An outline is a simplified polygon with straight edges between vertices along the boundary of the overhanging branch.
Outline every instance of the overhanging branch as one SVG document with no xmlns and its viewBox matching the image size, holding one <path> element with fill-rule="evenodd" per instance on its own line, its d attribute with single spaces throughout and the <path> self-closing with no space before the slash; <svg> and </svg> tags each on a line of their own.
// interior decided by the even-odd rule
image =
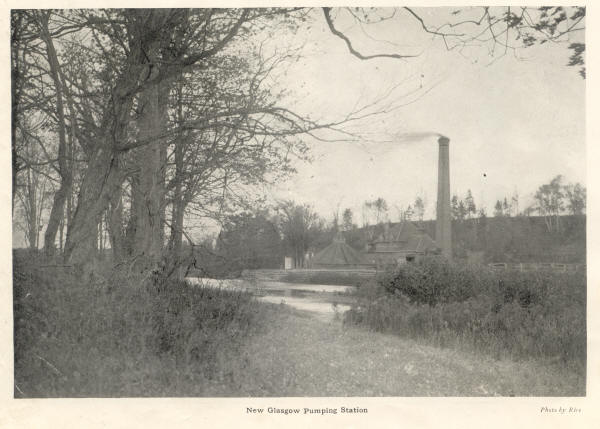
<svg viewBox="0 0 600 429">
<path fill-rule="evenodd" d="M 413 58 L 417 55 L 386 54 L 363 55 L 359 52 L 353 47 L 351 42 L 347 36 L 340 31 L 336 29 L 331 18 L 330 13 L 331 8 L 324 7 L 322 8 L 324 15 L 325 19 L 331 32 L 335 35 L 343 40 L 346 44 L 348 48 L 350 53 L 356 57 L 362 60 L 367 60 L 377 58 L 394 58 L 396 59 Z"/>
</svg>

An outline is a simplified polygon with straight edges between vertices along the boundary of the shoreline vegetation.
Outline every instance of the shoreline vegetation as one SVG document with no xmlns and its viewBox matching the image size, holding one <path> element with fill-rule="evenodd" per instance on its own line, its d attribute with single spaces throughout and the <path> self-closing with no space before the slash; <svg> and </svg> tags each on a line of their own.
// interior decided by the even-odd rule
<svg viewBox="0 0 600 429">
<path fill-rule="evenodd" d="M 542 271 L 531 272 L 495 271 L 486 267 L 455 264 L 432 258 L 423 260 L 416 264 L 407 264 L 378 276 L 375 280 L 364 283 L 358 290 L 358 300 L 345 315 L 345 323 L 369 328 L 378 332 L 389 333 L 416 340 L 423 340 L 435 346 L 468 349 L 498 358 L 517 360 L 529 358 L 555 362 L 584 376 L 586 371 L 586 272 L 566 272 L 562 273 Z"/>
<path fill-rule="evenodd" d="M 498 311 L 484 319 L 484 303 L 494 305 L 494 300 L 482 294 L 493 290 L 490 274 L 462 272 L 465 289 L 450 288 L 451 294 L 434 293 L 435 306 L 414 301 L 432 296 L 421 287 L 411 296 L 406 285 L 416 285 L 407 272 L 395 271 L 360 287 L 351 311 L 327 323 L 308 313 L 277 304 L 261 303 L 251 293 L 214 288 L 194 288 L 183 282 L 139 278 L 124 270 L 110 271 L 82 280 L 63 267 L 42 267 L 40 261 L 14 254 L 14 290 L 15 397 L 179 397 L 380 396 L 585 396 L 585 306 L 580 314 L 578 306 L 585 304 L 585 278 L 540 277 L 532 283 L 503 280 L 505 288 L 493 296 L 503 302 Z M 451 279 L 460 278 L 449 267 L 432 265 L 426 275 L 443 273 Z M 505 331 L 490 332 L 491 323 L 505 323 Z M 505 340 L 514 341 L 513 347 L 506 348 Z M 514 300 L 507 301 L 510 289 Z M 410 269 L 424 269 L 421 264 Z"/>
</svg>

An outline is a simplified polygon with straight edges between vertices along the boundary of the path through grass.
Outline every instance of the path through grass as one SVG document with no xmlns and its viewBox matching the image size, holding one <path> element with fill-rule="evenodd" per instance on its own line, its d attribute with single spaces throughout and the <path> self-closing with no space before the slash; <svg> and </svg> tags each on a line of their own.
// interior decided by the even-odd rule
<svg viewBox="0 0 600 429">
<path fill-rule="evenodd" d="M 269 313 L 271 318 L 261 333 L 248 342 L 240 359 L 241 364 L 233 378 L 239 386 L 235 396 L 578 396 L 585 395 L 585 381 L 582 377 L 554 367 L 534 362 L 499 361 L 479 355 L 448 349 L 440 349 L 390 335 L 376 333 L 353 327 L 343 327 L 339 321 L 325 322 L 307 313 L 280 308 Z M 216 396 L 228 392 L 214 392 Z"/>
</svg>

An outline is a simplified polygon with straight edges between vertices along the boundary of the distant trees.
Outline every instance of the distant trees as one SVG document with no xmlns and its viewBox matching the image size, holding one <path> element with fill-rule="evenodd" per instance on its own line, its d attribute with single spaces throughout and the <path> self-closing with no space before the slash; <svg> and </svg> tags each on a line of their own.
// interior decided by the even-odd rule
<svg viewBox="0 0 600 429">
<path fill-rule="evenodd" d="M 274 218 L 268 211 L 261 210 L 255 213 L 248 212 L 230 216 L 226 220 L 217 238 L 215 251 L 227 265 L 227 269 L 235 272 L 245 269 L 270 268 L 279 268 L 283 259 L 282 239 Z"/>
<path fill-rule="evenodd" d="M 465 205 L 466 213 L 468 218 L 474 217 L 477 213 L 477 208 L 473 198 L 472 193 L 470 189 L 468 189 L 464 205 Z"/>
<path fill-rule="evenodd" d="M 502 200 L 497 200 L 494 206 L 494 217 L 510 217 L 512 212 L 512 207 L 511 203 L 509 203 L 507 198 L 506 197 Z"/>
<path fill-rule="evenodd" d="M 586 206 L 586 189 L 582 184 L 576 183 L 575 185 L 571 184 L 565 187 L 565 191 L 567 199 L 567 207 L 570 213 L 574 215 L 580 215 L 584 214 Z"/>
<path fill-rule="evenodd" d="M 578 215 L 582 215 L 585 213 L 586 201 L 586 188 L 579 183 L 571 184 L 563 184 L 563 177 L 560 174 L 552 179 L 549 183 L 541 185 L 536 191 L 534 195 L 534 204 L 519 211 L 520 196 L 516 190 L 510 200 L 507 198 L 497 200 L 494 206 L 494 217 L 526 216 L 530 216 L 533 212 L 537 211 L 539 215 L 544 217 L 548 232 L 559 232 L 561 228 L 560 221 L 560 216 L 565 214 Z"/>
<path fill-rule="evenodd" d="M 346 208 L 343 213 L 342 216 L 342 227 L 344 231 L 352 230 L 355 226 L 353 220 L 353 213 L 352 209 L 348 208 Z"/>
<path fill-rule="evenodd" d="M 364 226 L 373 224 L 378 225 L 384 222 L 388 219 L 388 205 L 385 199 L 380 197 L 371 201 L 368 200 L 364 202 L 363 207 L 363 224 Z"/>
<path fill-rule="evenodd" d="M 457 195 L 453 195 L 451 202 L 451 211 L 452 219 L 457 220 L 462 220 L 473 217 L 477 214 L 477 210 L 472 193 L 469 188 L 464 200 L 459 198 Z"/>
<path fill-rule="evenodd" d="M 425 212 L 425 204 L 424 200 L 421 196 L 417 196 L 414 202 L 414 210 L 416 217 L 418 221 L 423 221 Z"/>
<path fill-rule="evenodd" d="M 276 210 L 278 214 L 278 223 L 286 250 L 290 252 L 294 259 L 296 268 L 305 267 L 305 255 L 308 250 L 324 231 L 324 221 L 309 205 L 303 204 L 297 204 L 292 201 L 284 201 L 277 206 Z"/>
<path fill-rule="evenodd" d="M 42 213 L 47 207 L 52 194 L 51 189 L 51 182 L 45 175 L 41 174 L 28 165 L 20 176 L 15 193 L 18 199 L 19 204 L 16 215 L 18 220 L 16 226 L 22 230 L 26 240 L 30 249 L 35 250 L 39 248 L 40 238 L 40 232 L 43 226 L 42 219 Z"/>
<path fill-rule="evenodd" d="M 497 200 L 494 206 L 494 217 L 500 217 L 505 216 L 505 212 L 504 207 L 501 200 Z"/>
<path fill-rule="evenodd" d="M 559 217 L 564 208 L 564 196 L 562 183 L 562 176 L 559 175 L 552 179 L 550 183 L 540 186 L 536 192 L 534 197 L 536 201 L 539 214 L 544 217 L 548 230 L 558 232 L 560 229 L 560 219 Z"/>
</svg>

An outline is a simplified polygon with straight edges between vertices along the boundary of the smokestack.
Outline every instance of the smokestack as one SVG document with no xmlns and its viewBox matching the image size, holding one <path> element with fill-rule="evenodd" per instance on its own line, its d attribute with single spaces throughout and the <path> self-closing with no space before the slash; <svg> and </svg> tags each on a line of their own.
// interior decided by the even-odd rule
<svg viewBox="0 0 600 429">
<path fill-rule="evenodd" d="M 449 138 L 441 135 L 438 140 L 439 146 L 438 177 L 438 183 L 436 233 L 435 239 L 437 244 L 441 249 L 442 254 L 450 261 L 452 257 L 451 236 L 450 192 L 449 163 Z"/>
</svg>

